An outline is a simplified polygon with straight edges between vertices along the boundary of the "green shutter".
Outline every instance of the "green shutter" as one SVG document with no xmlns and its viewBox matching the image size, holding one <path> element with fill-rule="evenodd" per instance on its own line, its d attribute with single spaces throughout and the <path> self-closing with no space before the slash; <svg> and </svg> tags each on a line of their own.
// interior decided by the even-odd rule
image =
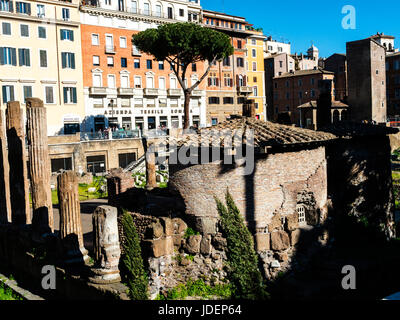
<svg viewBox="0 0 400 320">
<path fill-rule="evenodd" d="M 0 65 L 4 65 L 5 64 L 4 59 L 4 49 L 5 49 L 4 47 L 0 47 Z"/>
<path fill-rule="evenodd" d="M 24 49 L 25 51 L 25 64 L 26 66 L 30 66 L 30 49 Z"/>
<path fill-rule="evenodd" d="M 61 53 L 62 59 L 62 68 L 66 68 L 66 53 Z"/>
<path fill-rule="evenodd" d="M 72 29 L 70 32 L 70 37 L 71 41 L 74 41 L 74 32 Z"/>
<path fill-rule="evenodd" d="M 77 92 L 75 87 L 73 88 L 72 89 L 72 99 L 73 103 L 77 103 Z"/>
<path fill-rule="evenodd" d="M 73 53 L 71 53 L 71 68 L 74 69 L 75 69 L 75 54 Z"/>
<path fill-rule="evenodd" d="M 23 66 L 24 59 L 23 58 L 23 49 L 18 49 L 18 56 L 19 66 Z"/>
<path fill-rule="evenodd" d="M 15 101 L 14 94 L 14 86 L 10 85 L 12 86 L 8 86 L 10 87 L 10 100 L 8 101 Z"/>
<path fill-rule="evenodd" d="M 2 86 L 2 99 L 3 103 L 4 103 L 8 102 L 6 100 L 6 86 Z"/>
<path fill-rule="evenodd" d="M 17 65 L 17 61 L 16 63 L 17 59 L 16 48 L 11 48 L 11 52 L 10 50 L 11 56 L 11 61 L 13 66 L 16 66 Z"/>
<path fill-rule="evenodd" d="M 63 89 L 64 99 L 64 103 L 65 105 L 68 101 L 67 100 L 67 90 L 69 90 L 65 87 Z"/>
</svg>

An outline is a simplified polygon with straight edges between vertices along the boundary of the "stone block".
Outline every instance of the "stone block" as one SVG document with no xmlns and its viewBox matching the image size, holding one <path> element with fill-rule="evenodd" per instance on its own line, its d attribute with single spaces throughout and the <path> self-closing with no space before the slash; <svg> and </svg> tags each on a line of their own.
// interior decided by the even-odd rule
<svg viewBox="0 0 400 320">
<path fill-rule="evenodd" d="M 173 224 L 171 219 L 166 217 L 161 217 L 160 219 L 160 223 L 161 223 L 164 229 L 164 232 L 167 237 L 170 236 L 172 236 L 174 233 L 174 224 Z"/>
<path fill-rule="evenodd" d="M 272 233 L 271 234 L 271 246 L 272 250 L 277 251 L 283 250 L 287 249 L 290 245 L 290 240 L 288 234 L 284 231 L 277 231 Z"/>
<path fill-rule="evenodd" d="M 164 229 L 160 222 L 156 222 L 152 224 L 150 230 L 150 235 L 152 239 L 156 239 L 161 238 L 164 234 Z"/>
<path fill-rule="evenodd" d="M 173 242 L 174 247 L 177 249 L 179 249 L 182 245 L 182 239 L 183 239 L 182 235 L 178 234 L 176 234 L 172 236 Z"/>
<path fill-rule="evenodd" d="M 150 242 L 153 256 L 157 258 L 163 256 L 172 254 L 174 252 L 174 248 L 173 241 L 172 237 L 168 237 L 164 238 L 155 240 L 147 240 Z"/>
<path fill-rule="evenodd" d="M 298 214 L 296 211 L 296 213 L 286 216 L 286 228 L 289 232 L 290 231 L 294 230 L 298 228 Z"/>
<path fill-rule="evenodd" d="M 282 224 L 281 219 L 281 215 L 279 214 L 275 214 L 271 220 L 270 224 L 268 226 L 268 231 L 271 233 L 273 230 L 281 228 Z"/>
<path fill-rule="evenodd" d="M 212 217 L 201 217 L 196 220 L 196 229 L 199 230 L 200 233 L 205 234 L 209 234 L 213 235 L 216 234 L 217 230 L 217 219 Z"/>
<path fill-rule="evenodd" d="M 259 252 L 270 250 L 270 234 L 266 234 L 259 233 L 255 234 L 255 238 L 256 250 Z"/>
<path fill-rule="evenodd" d="M 211 235 L 206 235 L 208 236 L 203 236 L 203 237 L 200 243 L 200 253 L 207 256 L 211 254 L 212 250 L 211 239 Z"/>
<path fill-rule="evenodd" d="M 301 230 L 299 229 L 295 229 L 297 230 L 290 231 L 290 242 L 291 246 L 295 246 L 298 242 L 300 237 Z"/>
<path fill-rule="evenodd" d="M 187 225 L 182 219 L 178 218 L 173 218 L 172 221 L 173 226 L 175 235 L 176 234 L 183 234 L 187 228 Z"/>
<path fill-rule="evenodd" d="M 200 251 L 200 245 L 202 237 L 201 235 L 193 235 L 189 237 L 186 244 L 186 249 L 189 253 L 194 254 L 199 253 Z"/>
<path fill-rule="evenodd" d="M 219 234 L 212 238 L 212 245 L 216 248 L 214 249 L 221 250 L 225 250 L 227 246 L 227 242 L 225 238 L 221 237 L 223 236 Z"/>
<path fill-rule="evenodd" d="M 283 262 L 287 261 L 288 259 L 288 254 L 285 252 L 278 252 L 274 254 L 276 255 L 275 256 L 278 261 Z"/>
<path fill-rule="evenodd" d="M 281 266 L 279 262 L 280 261 L 274 260 L 270 263 L 270 267 L 273 268 L 280 268 Z"/>
</svg>

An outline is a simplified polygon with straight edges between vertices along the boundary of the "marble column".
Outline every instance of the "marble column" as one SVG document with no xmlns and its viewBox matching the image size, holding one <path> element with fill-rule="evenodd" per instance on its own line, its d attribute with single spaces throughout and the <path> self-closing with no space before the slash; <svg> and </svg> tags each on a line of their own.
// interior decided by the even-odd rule
<svg viewBox="0 0 400 320">
<path fill-rule="evenodd" d="M 9 179 L 9 167 L 8 158 L 7 141 L 5 131 L 5 126 L 4 115 L 2 110 L 0 110 L 0 224 L 5 223 L 11 223 L 11 209 Z"/>
<path fill-rule="evenodd" d="M 26 161 L 25 136 L 23 124 L 23 112 L 18 101 L 7 102 L 6 117 L 6 131 L 8 146 L 10 146 L 8 149 L 10 197 L 11 205 L 11 213 L 12 223 L 18 225 L 31 223 L 31 214 L 29 200 L 29 189 L 27 168 Z"/>
<path fill-rule="evenodd" d="M 53 232 L 54 228 L 50 181 L 51 175 L 51 169 L 48 145 L 47 126 L 47 113 L 42 100 L 35 98 L 26 98 L 26 105 L 27 127 L 27 135 L 29 159 L 29 167 L 33 213 L 32 222 L 34 228 L 42 233 Z"/>
<path fill-rule="evenodd" d="M 59 204 L 60 220 L 60 226 L 59 231 L 62 244 L 65 251 L 65 263 L 84 263 L 89 260 L 88 253 L 84 246 L 81 218 L 81 214 L 78 187 L 78 175 L 73 171 L 66 171 L 57 176 L 57 184 Z"/>
<path fill-rule="evenodd" d="M 156 162 L 155 155 L 154 144 L 149 144 L 146 149 L 146 188 L 147 190 L 151 190 L 155 188 L 157 188 L 156 175 Z"/>
</svg>

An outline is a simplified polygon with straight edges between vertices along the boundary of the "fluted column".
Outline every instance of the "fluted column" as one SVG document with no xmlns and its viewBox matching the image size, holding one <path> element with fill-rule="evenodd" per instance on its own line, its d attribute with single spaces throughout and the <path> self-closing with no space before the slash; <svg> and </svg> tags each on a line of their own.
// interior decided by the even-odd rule
<svg viewBox="0 0 400 320">
<path fill-rule="evenodd" d="M 78 263 L 87 261 L 90 258 L 87 256 L 88 252 L 84 247 L 82 229 L 80 205 L 78 187 L 78 179 L 77 174 L 73 171 L 66 171 L 57 176 L 57 184 L 59 204 L 60 220 L 60 226 L 59 230 L 62 243 L 65 250 L 66 263 Z"/>
<path fill-rule="evenodd" d="M 93 227 L 93 233 L 94 263 L 94 267 L 92 270 L 92 276 L 88 279 L 95 283 L 105 283 L 120 282 L 120 275 L 118 267 L 121 252 L 120 248 L 117 217 L 117 208 L 105 205 L 97 207 L 92 217 Z"/>
<path fill-rule="evenodd" d="M 8 146 L 9 171 L 11 210 L 12 224 L 31 224 L 31 216 L 29 200 L 29 189 L 27 171 L 26 160 L 25 137 L 23 123 L 23 114 L 18 101 L 7 102 L 6 117 L 6 131 Z"/>
<path fill-rule="evenodd" d="M 7 147 L 7 143 L 5 131 L 5 124 L 3 112 L 4 111 L 0 110 L 0 223 L 11 223 L 11 203 L 10 201 L 9 172 L 8 154 Z"/>
<path fill-rule="evenodd" d="M 27 137 L 29 149 L 30 177 L 33 214 L 32 222 L 35 229 L 43 233 L 50 231 L 54 231 L 53 211 L 52 206 L 50 181 L 51 171 L 48 145 L 47 128 L 47 115 L 46 110 L 41 99 L 35 98 L 26 98 L 27 128 Z"/>
</svg>

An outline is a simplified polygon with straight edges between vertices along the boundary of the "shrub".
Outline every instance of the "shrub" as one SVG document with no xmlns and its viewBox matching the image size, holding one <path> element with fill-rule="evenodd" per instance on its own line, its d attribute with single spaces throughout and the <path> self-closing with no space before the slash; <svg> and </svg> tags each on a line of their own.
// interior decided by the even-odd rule
<svg viewBox="0 0 400 320">
<path fill-rule="evenodd" d="M 258 265 L 258 257 L 254 247 L 253 237 L 246 226 L 242 217 L 231 196 L 227 190 L 226 197 L 226 207 L 220 200 L 216 199 L 218 212 L 220 213 L 222 230 L 227 240 L 228 278 L 234 288 L 234 298 L 243 299 L 264 299 L 268 297 Z"/>
<path fill-rule="evenodd" d="M 185 231 L 184 238 L 186 239 L 193 235 L 199 235 L 200 233 L 193 230 L 192 228 L 188 227 Z"/>
<path fill-rule="evenodd" d="M 123 280 L 127 285 L 129 289 L 129 297 L 134 300 L 148 300 L 148 279 L 144 267 L 143 260 L 141 253 L 140 240 L 132 217 L 128 212 L 124 211 L 122 218 L 122 224 L 125 240 L 124 238 L 123 246 L 124 252 L 121 259 L 120 267 Z"/>
</svg>

